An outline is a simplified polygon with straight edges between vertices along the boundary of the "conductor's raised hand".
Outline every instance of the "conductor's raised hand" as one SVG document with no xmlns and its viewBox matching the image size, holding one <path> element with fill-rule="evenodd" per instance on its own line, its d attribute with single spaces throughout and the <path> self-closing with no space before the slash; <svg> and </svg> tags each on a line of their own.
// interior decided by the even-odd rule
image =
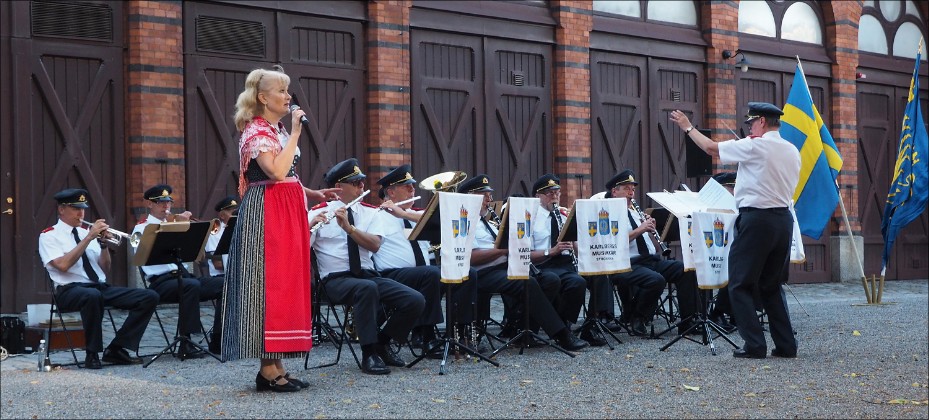
<svg viewBox="0 0 929 420">
<path fill-rule="evenodd" d="M 686 130 L 692 126 L 691 122 L 690 122 L 688 117 L 682 111 L 678 110 L 673 110 L 670 115 L 670 119 L 676 124 L 683 130 Z"/>
</svg>

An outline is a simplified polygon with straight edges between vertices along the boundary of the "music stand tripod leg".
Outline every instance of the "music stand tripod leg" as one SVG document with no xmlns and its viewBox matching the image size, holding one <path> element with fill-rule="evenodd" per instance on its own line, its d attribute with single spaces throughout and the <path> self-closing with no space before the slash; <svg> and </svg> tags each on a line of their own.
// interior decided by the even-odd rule
<svg viewBox="0 0 929 420">
<path fill-rule="evenodd" d="M 606 327 L 604 323 L 600 320 L 593 305 L 598 301 L 596 300 L 598 282 L 604 280 L 599 276 L 593 276 L 591 279 L 591 299 L 590 297 L 591 307 L 588 311 L 588 315 L 579 330 L 579 331 L 583 331 L 588 328 L 596 328 L 601 334 L 610 335 L 619 345 L 624 343 L 611 331 Z M 612 351 L 615 348 L 609 342 L 609 340 L 605 340 L 609 349 Z"/>
<path fill-rule="evenodd" d="M 686 330 L 680 333 L 670 342 L 659 349 L 664 351 L 678 341 L 683 338 L 696 342 L 703 345 L 710 345 L 712 355 L 717 355 L 715 344 L 711 335 L 710 330 L 715 331 L 737 350 L 739 348 L 724 332 L 720 326 L 714 322 L 708 319 L 706 314 L 709 312 L 709 300 L 706 307 L 700 304 L 700 294 L 705 292 L 701 290 L 695 294 L 696 308 L 701 308 L 695 313 L 682 320 L 665 330 L 662 334 L 687 322 L 693 320 L 691 326 Z M 702 341 L 698 342 L 692 338 L 686 337 L 689 333 L 699 327 L 702 331 Z"/>
<path fill-rule="evenodd" d="M 544 339 L 538 334 L 529 329 L 530 319 L 528 307 L 529 303 L 529 288 L 524 283 L 523 292 L 523 300 L 524 322 L 521 330 L 513 337 L 492 353 L 489 357 L 492 358 L 497 354 L 510 347 L 512 343 L 520 342 L 520 349 L 519 354 L 522 355 L 524 349 L 529 347 L 528 342 L 533 338 L 573 358 L 577 356 L 574 353 L 570 352 L 548 339 Z M 534 277 L 534 273 L 539 270 L 530 264 L 530 277 Z M 569 329 L 568 334 L 572 333 Z"/>
<path fill-rule="evenodd" d="M 461 343 L 457 340 L 455 317 L 456 312 L 452 303 L 452 283 L 446 283 L 446 313 L 449 314 L 445 334 L 441 343 L 434 346 L 425 351 L 405 367 L 410 368 L 425 358 L 439 347 L 443 347 L 443 357 L 440 363 L 439 375 L 444 375 L 450 351 L 454 348 L 493 364 L 494 366 L 499 367 L 499 363 L 481 354 L 475 349 Z"/>
<path fill-rule="evenodd" d="M 166 346 L 161 352 L 152 357 L 153 358 L 144 364 L 142 368 L 146 368 L 161 356 L 173 350 L 176 345 L 182 362 L 184 359 L 182 351 L 183 348 L 182 343 L 186 343 L 209 355 L 221 363 L 225 362 L 220 357 L 212 353 L 186 336 L 182 335 L 179 327 L 176 331 L 174 341 Z M 176 259 L 176 263 L 178 267 L 175 276 L 177 283 L 177 291 L 179 299 L 183 290 L 183 282 L 182 271 L 183 263 L 179 255 L 180 250 L 175 250 Z"/>
</svg>

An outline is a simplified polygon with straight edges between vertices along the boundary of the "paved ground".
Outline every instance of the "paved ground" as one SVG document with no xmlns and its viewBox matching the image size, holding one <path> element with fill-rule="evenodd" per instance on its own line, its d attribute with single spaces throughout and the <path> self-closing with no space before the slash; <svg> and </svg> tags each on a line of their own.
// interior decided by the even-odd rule
<svg viewBox="0 0 929 420">
<path fill-rule="evenodd" d="M 611 351 L 605 347 L 585 349 L 573 359 L 549 348 L 528 349 L 523 355 L 507 350 L 497 356 L 500 368 L 464 358 L 449 364 L 446 375 L 437 375 L 438 361 L 426 360 L 410 369 L 400 368 L 385 377 L 363 375 L 348 355 L 335 367 L 303 371 L 303 360 L 286 361 L 289 370 L 312 383 L 310 388 L 294 394 L 255 393 L 253 379 L 258 361 L 248 360 L 221 364 L 211 359 L 180 361 L 170 356 L 162 357 L 147 368 L 109 366 L 96 371 L 67 367 L 48 373 L 36 372 L 34 355 L 15 355 L 0 363 L 0 418 L 255 418 L 384 418 L 602 418 L 606 417 L 717 418 L 929 418 L 929 337 L 929 281 L 887 282 L 882 306 L 866 306 L 860 283 L 792 285 L 787 296 L 800 344 L 799 359 L 733 360 L 728 343 L 716 339 L 719 355 L 713 356 L 708 346 L 682 340 L 663 352 L 658 350 L 671 336 L 656 341 L 620 335 L 623 342 Z M 166 344 L 159 331 L 149 328 L 141 353 L 156 353 Z M 335 357 L 333 345 L 321 344 L 310 355 L 311 366 Z M 71 356 L 68 352 L 55 352 L 53 362 L 66 362 Z M 174 313 L 167 314 L 173 331 Z M 204 307 L 204 319 L 212 311 Z"/>
</svg>

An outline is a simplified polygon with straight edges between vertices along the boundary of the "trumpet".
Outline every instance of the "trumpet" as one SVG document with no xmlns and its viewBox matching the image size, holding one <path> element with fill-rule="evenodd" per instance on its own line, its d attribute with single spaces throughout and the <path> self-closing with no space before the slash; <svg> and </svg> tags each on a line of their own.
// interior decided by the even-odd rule
<svg viewBox="0 0 929 420">
<path fill-rule="evenodd" d="M 657 230 L 653 230 L 650 232 L 658 242 L 663 256 L 670 256 L 671 250 L 666 243 L 662 241 L 659 234 Z M 633 208 L 639 215 L 641 220 L 644 222 L 646 218 L 646 216 L 642 211 L 635 200 L 630 198 L 629 200 L 630 204 Z"/>
<path fill-rule="evenodd" d="M 328 224 L 335 215 L 335 210 L 325 213 L 325 220 L 322 222 L 315 225 L 310 228 L 311 235 L 316 233 L 323 225 Z M 361 195 L 350 202 L 343 207 L 348 208 L 361 201 L 366 195 L 370 193 L 370 190 L 365 190 Z"/>
<path fill-rule="evenodd" d="M 112 228 L 107 228 L 106 233 L 110 236 L 106 236 L 102 232 L 99 238 L 115 246 L 121 246 L 123 239 L 128 240 L 129 244 L 134 247 L 138 246 L 141 240 L 141 233 L 136 232 L 131 235 Z M 82 219 L 81 223 L 89 226 L 93 226 L 93 223 Z"/>
</svg>

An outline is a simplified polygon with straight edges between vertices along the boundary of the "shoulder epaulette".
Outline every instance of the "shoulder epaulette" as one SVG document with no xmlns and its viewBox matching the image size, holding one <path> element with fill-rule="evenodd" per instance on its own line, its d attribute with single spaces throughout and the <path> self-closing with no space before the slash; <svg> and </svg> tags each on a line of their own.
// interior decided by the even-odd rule
<svg viewBox="0 0 929 420">
<path fill-rule="evenodd" d="M 312 207 L 311 210 L 315 210 L 319 209 L 324 208 L 328 205 L 328 202 L 324 202 L 317 204 L 318 205 Z"/>
<path fill-rule="evenodd" d="M 49 232 L 53 230 L 54 230 L 54 226 L 53 226 L 46 228 L 40 232 L 43 233 Z"/>
<path fill-rule="evenodd" d="M 137 222 L 137 225 L 140 225 L 146 223 L 147 219 L 147 216 L 145 216 Z"/>
<path fill-rule="evenodd" d="M 762 136 L 753 135 L 749 135 L 749 138 L 753 139 L 755 138 L 759 138 Z"/>
<path fill-rule="evenodd" d="M 366 207 L 370 208 L 374 208 L 376 209 L 380 207 L 364 202 L 360 202 L 360 204 Z"/>
<path fill-rule="evenodd" d="M 412 207 L 410 209 L 414 211 L 423 211 L 426 209 L 422 208 Z"/>
</svg>

